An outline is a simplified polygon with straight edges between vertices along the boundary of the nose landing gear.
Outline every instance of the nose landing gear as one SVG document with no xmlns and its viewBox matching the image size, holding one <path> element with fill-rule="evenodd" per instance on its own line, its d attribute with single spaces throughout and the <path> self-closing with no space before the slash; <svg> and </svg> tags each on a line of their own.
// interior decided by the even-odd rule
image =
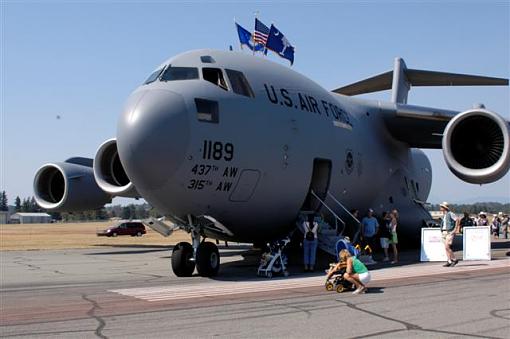
<svg viewBox="0 0 510 339">
<path fill-rule="evenodd" d="M 190 221 L 192 244 L 185 242 L 178 243 L 173 249 L 171 261 L 172 265 L 172 269 L 176 276 L 181 277 L 188 277 L 192 275 L 196 267 L 199 275 L 206 277 L 211 277 L 217 275 L 220 267 L 220 258 L 219 251 L 216 245 L 212 242 L 200 241 L 201 236 L 198 227 L 192 226 Z"/>
</svg>

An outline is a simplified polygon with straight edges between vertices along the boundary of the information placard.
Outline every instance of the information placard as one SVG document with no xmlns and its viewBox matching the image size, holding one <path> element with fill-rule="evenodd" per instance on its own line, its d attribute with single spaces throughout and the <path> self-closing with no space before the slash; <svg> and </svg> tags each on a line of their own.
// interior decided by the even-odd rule
<svg viewBox="0 0 510 339">
<path fill-rule="evenodd" d="M 491 249 L 490 226 L 479 226 L 475 227 L 463 227 L 463 260 L 491 260 Z"/>
<path fill-rule="evenodd" d="M 442 239 L 442 233 L 440 228 L 422 228 L 421 239 L 421 248 L 420 261 L 447 261 L 446 253 Z"/>
</svg>

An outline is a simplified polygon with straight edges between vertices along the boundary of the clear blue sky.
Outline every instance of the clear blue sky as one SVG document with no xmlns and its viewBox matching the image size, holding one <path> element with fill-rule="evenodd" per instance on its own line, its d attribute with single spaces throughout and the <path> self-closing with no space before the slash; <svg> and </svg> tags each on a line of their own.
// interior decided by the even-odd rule
<svg viewBox="0 0 510 339">
<path fill-rule="evenodd" d="M 240 5 L 233 2 L 208 3 L 188 2 L 83 1 L 77 2 L 55 1 L 37 2 L 0 0 L 2 13 L 2 97 L 0 185 L 8 192 L 11 204 L 16 196 L 32 196 L 32 182 L 34 173 L 43 163 L 62 160 L 76 155 L 92 157 L 101 142 L 115 135 L 117 119 L 129 93 L 141 83 L 156 66 L 169 57 L 187 50 L 201 48 L 227 49 L 230 44 L 239 49 L 233 20 L 252 30 L 255 11 L 259 11 L 259 18 L 267 24 L 276 23 L 296 49 L 294 69 L 330 89 L 391 69 L 395 56 L 403 56 L 409 67 L 426 69 L 509 77 L 509 1 L 479 1 L 412 1 L 347 1 L 335 3 L 315 1 L 306 4 L 255 2 Z M 492 87 L 454 88 L 415 88 L 410 92 L 409 103 L 461 110 L 467 109 L 480 101 L 509 120 L 509 89 Z M 491 185 L 477 186 L 464 183 L 451 174 L 444 163 L 441 151 L 428 151 L 433 166 L 434 178 L 430 201 L 446 200 L 454 202 L 489 197 L 510 197 L 510 175 Z M 370 97 L 389 100 L 390 92 L 383 92 Z M 276 62 L 286 63 L 277 57 L 269 56 Z"/>
</svg>

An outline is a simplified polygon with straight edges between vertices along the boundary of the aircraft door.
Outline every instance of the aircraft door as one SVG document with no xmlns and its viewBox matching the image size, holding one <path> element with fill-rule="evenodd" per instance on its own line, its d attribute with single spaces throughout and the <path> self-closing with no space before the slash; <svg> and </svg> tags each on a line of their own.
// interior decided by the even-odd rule
<svg viewBox="0 0 510 339">
<path fill-rule="evenodd" d="M 331 178 L 332 164 L 331 160 L 326 159 L 315 158 L 313 164 L 313 168 L 311 180 L 310 185 L 308 192 L 309 192 L 304 204 L 303 205 L 302 210 L 311 211 L 317 211 L 321 208 L 321 204 L 311 193 L 311 191 L 316 192 L 315 193 L 320 199 L 324 201 L 327 195 Z"/>
</svg>

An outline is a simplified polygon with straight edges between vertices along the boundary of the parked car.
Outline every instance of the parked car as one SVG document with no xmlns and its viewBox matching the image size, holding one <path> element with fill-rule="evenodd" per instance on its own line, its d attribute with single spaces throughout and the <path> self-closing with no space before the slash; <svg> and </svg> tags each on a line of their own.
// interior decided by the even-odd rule
<svg viewBox="0 0 510 339">
<path fill-rule="evenodd" d="M 104 236 L 115 237 L 119 235 L 141 236 L 147 232 L 143 223 L 139 221 L 123 221 L 105 230 L 97 232 L 97 236 Z"/>
</svg>

